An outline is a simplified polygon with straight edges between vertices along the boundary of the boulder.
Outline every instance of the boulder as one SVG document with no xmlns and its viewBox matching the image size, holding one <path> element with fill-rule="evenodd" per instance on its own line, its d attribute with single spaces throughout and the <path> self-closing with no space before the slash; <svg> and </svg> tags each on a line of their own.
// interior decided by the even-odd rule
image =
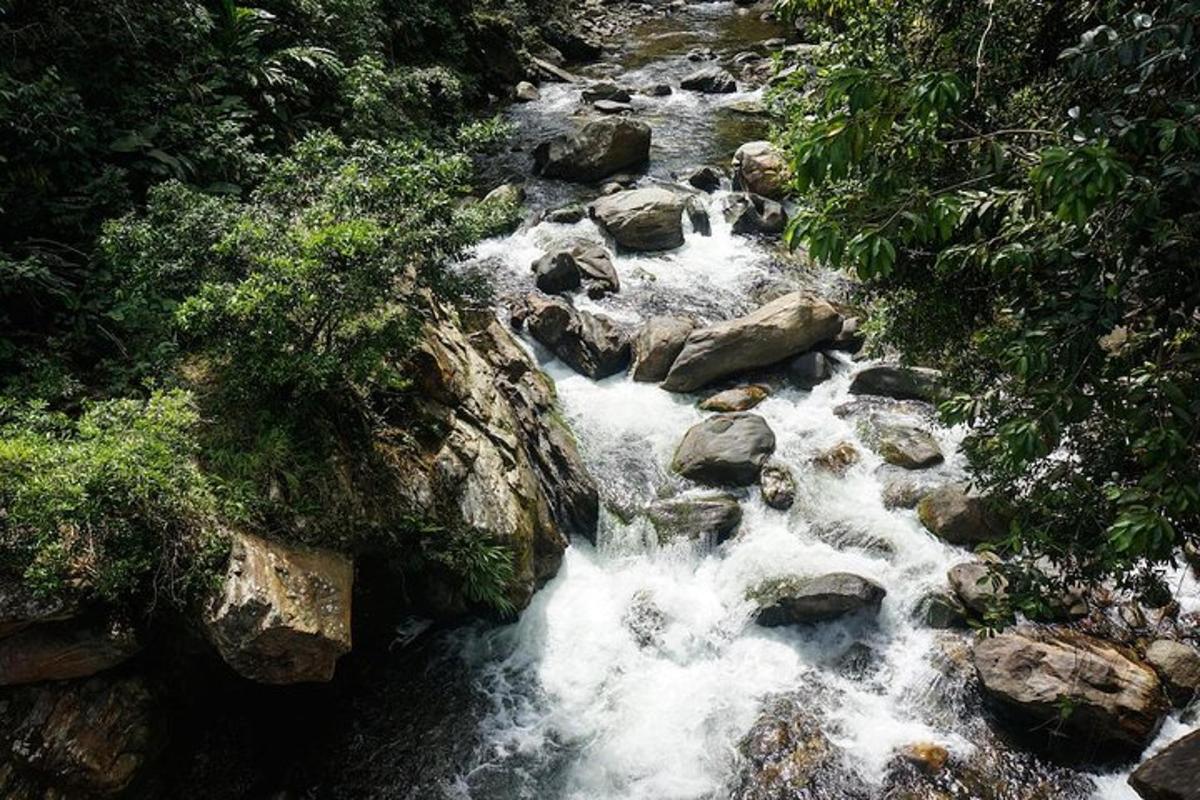
<svg viewBox="0 0 1200 800">
<path fill-rule="evenodd" d="M 682 219 L 684 207 L 683 199 L 669 190 L 657 187 L 651 187 L 618 192 L 598 199 L 592 206 L 592 215 L 604 231 L 610 235 L 623 248 L 635 251 L 657 251 L 677 248 L 684 243 Z"/>
<path fill-rule="evenodd" d="M 983 615 L 996 605 L 1004 602 L 1007 598 L 1007 580 L 997 571 L 984 562 L 976 561 L 956 565 L 949 570 L 947 576 L 951 587 L 962 605 L 976 614 Z"/>
<path fill-rule="evenodd" d="M 914 610 L 913 619 L 927 627 L 940 630 L 962 628 L 968 627 L 966 609 L 956 596 L 948 592 L 932 592 L 920 598 Z"/>
<path fill-rule="evenodd" d="M 712 236 L 711 222 L 708 209 L 698 196 L 690 196 L 685 202 L 685 211 L 691 224 L 693 231 L 702 236 L 707 237 Z"/>
<path fill-rule="evenodd" d="M 814 577 L 788 579 L 771 581 L 756 588 L 749 597 L 759 606 L 754 619 L 758 624 L 768 627 L 815 623 L 837 619 L 862 612 L 873 615 L 877 613 L 887 590 L 873 581 L 850 573 L 831 573 Z"/>
<path fill-rule="evenodd" d="M 513 205 L 520 205 L 525 201 L 526 193 L 524 186 L 518 183 L 505 183 L 491 190 L 484 198 L 484 203 L 501 203 Z"/>
<path fill-rule="evenodd" d="M 775 200 L 781 200 L 785 196 L 790 176 L 786 160 L 781 152 L 772 143 L 765 141 L 754 141 L 741 146 L 736 152 L 733 159 L 734 183 L 735 190 L 745 191 Z"/>
<path fill-rule="evenodd" d="M 924 368 L 887 365 L 878 365 L 863 369 L 854 376 L 850 388 L 851 394 L 876 395 L 901 400 L 918 400 L 928 402 L 936 402 L 942 398 L 944 393 L 940 384 L 941 376 L 940 371 Z"/>
<path fill-rule="evenodd" d="M 706 544 L 719 544 L 729 538 L 736 530 L 742 519 L 742 510 L 736 498 L 726 494 L 698 496 L 686 496 L 657 501 L 649 506 L 646 513 L 655 529 L 659 542 L 664 544 L 682 537 Z"/>
<path fill-rule="evenodd" d="M 575 204 L 572 204 L 553 210 L 547 213 L 544 218 L 547 222 L 559 224 L 574 224 L 583 220 L 586 215 L 586 212 L 582 205 Z"/>
<path fill-rule="evenodd" d="M 532 264 L 532 268 L 535 274 L 535 283 L 538 289 L 547 294 L 554 294 L 571 292 L 579 288 L 581 284 L 580 272 L 573 256 L 569 252 L 560 251 L 544 255 Z"/>
<path fill-rule="evenodd" d="M 813 457 L 813 464 L 823 470 L 838 475 L 843 475 L 855 464 L 861 460 L 861 455 L 855 446 L 849 442 L 842 442 L 825 450 Z"/>
<path fill-rule="evenodd" d="M 890 510 L 899 508 L 908 509 L 913 509 L 917 507 L 920 500 L 926 496 L 933 487 L 920 481 L 904 477 L 885 480 L 882 495 L 884 507 Z"/>
<path fill-rule="evenodd" d="M 783 233 L 787 226 L 788 218 L 786 211 L 780 203 L 758 195 L 748 194 L 737 194 L 727 198 L 724 212 L 726 220 L 730 223 L 732 232 L 739 235 L 755 235 L 776 236 Z"/>
<path fill-rule="evenodd" d="M 598 101 L 610 101 L 627 105 L 631 100 L 630 92 L 624 88 L 611 81 L 599 81 L 582 90 L 582 98 L 585 102 L 594 103 Z"/>
<path fill-rule="evenodd" d="M 591 122 L 575 133 L 561 135 L 538 146 L 534 155 L 537 172 L 546 177 L 589 183 L 599 181 L 613 174 L 642 165 L 649 159 L 651 130 L 645 123 L 622 117 L 611 117 Z"/>
<path fill-rule="evenodd" d="M 523 81 L 517 84 L 514 92 L 516 101 L 522 103 L 536 102 L 541 98 L 539 89 L 533 84 L 527 81 Z"/>
<path fill-rule="evenodd" d="M 629 363 L 630 345 L 626 332 L 608 317 L 577 310 L 562 299 L 530 295 L 525 301 L 528 310 L 526 324 L 531 335 L 577 372 L 594 379 L 601 379 L 624 371 Z"/>
<path fill-rule="evenodd" d="M 537 285 L 540 290 L 549 294 L 568 292 L 583 286 L 593 298 L 620 291 L 620 280 L 608 251 L 601 245 L 581 239 L 570 242 L 561 248 L 546 254 L 532 265 L 537 278 Z"/>
<path fill-rule="evenodd" d="M 717 66 L 711 66 L 696 71 L 685 77 L 680 83 L 682 89 L 710 94 L 726 94 L 736 92 L 737 88 L 736 78 L 726 70 Z"/>
<path fill-rule="evenodd" d="M 775 449 L 775 436 L 763 418 L 754 414 L 738 413 L 713 416 L 689 429 L 675 453 L 672 466 L 675 471 L 685 477 L 703 484 L 745 486 L 757 481 L 763 466 Z"/>
<path fill-rule="evenodd" d="M 929 742 L 920 742 L 903 746 L 898 752 L 900 756 L 926 774 L 933 775 L 940 773 L 945 769 L 950 757 L 949 751 L 945 747 Z"/>
<path fill-rule="evenodd" d="M 874 433 L 871 444 L 887 463 L 907 469 L 922 469 L 937 465 L 944 461 L 944 456 L 936 440 L 929 432 L 909 426 L 898 425 L 881 425 Z"/>
<path fill-rule="evenodd" d="M 685 178 L 686 183 L 697 189 L 710 194 L 720 189 L 724 176 L 721 170 L 712 166 L 703 166 L 692 171 Z"/>
<path fill-rule="evenodd" d="M 673 364 L 663 385 L 664 389 L 677 392 L 690 392 L 723 378 L 780 362 L 806 351 L 819 342 L 836 332 L 840 325 L 840 318 L 832 306 L 823 300 L 801 293 L 792 293 L 777 299 L 746 316 L 693 331 Z"/>
<path fill-rule="evenodd" d="M 638 382 L 659 382 L 665 379 L 672 365 L 683 347 L 687 337 L 695 327 L 695 322 L 686 318 L 661 316 L 652 318 L 644 325 L 634 340 L 632 348 L 633 352 L 632 379 Z"/>
<path fill-rule="evenodd" d="M 829 359 L 823 354 L 819 352 L 810 352 L 797 357 L 788 363 L 785 372 L 790 382 L 799 389 L 810 390 L 829 379 L 832 375 L 832 370 Z"/>
<path fill-rule="evenodd" d="M 795 501 L 796 491 L 796 481 L 790 469 L 781 464 L 768 464 L 763 469 L 760 476 L 760 483 L 761 493 L 764 501 L 769 507 L 779 510 L 786 510 L 792 507 Z"/>
<path fill-rule="evenodd" d="M 598 100 L 593 103 L 593 108 L 604 114 L 620 114 L 633 111 L 633 107 L 631 104 L 610 100 Z"/>
<path fill-rule="evenodd" d="M 118 622 L 97 620 L 85 622 L 70 621 L 33 626 L 0 641 L 0 686 L 87 677 L 121 664 L 140 650 L 140 644 L 132 628 Z"/>
<path fill-rule="evenodd" d="M 1200 731 L 1195 731 L 1173 742 L 1160 752 L 1144 762 L 1132 773 L 1128 780 L 1129 785 L 1145 800 L 1194 800 L 1198 797 L 1197 778 L 1200 773 Z"/>
<path fill-rule="evenodd" d="M 1016 733 L 1026 735 L 1057 756 L 1093 760 L 1139 753 L 1155 735 L 1168 709 L 1159 680 L 1153 669 L 1112 643 L 1067 629 L 1023 627 L 980 640 L 974 647 L 973 662 L 985 696 L 1001 713 L 1001 718 Z"/>
<path fill-rule="evenodd" d="M 1007 527 L 1001 517 L 989 509 L 987 499 L 970 491 L 966 486 L 951 484 L 934 490 L 921 498 L 917 505 L 918 515 L 923 525 L 936 536 L 951 544 L 972 547 L 997 540 L 1005 535 Z"/>
<path fill-rule="evenodd" d="M 1169 696 L 1176 705 L 1182 707 L 1186 706 L 1200 694 L 1200 650 L 1188 644 L 1174 640 L 1160 639 L 1151 643 L 1145 652 L 1145 659 L 1157 672 L 1166 688 Z"/>
<path fill-rule="evenodd" d="M 331 680 L 338 659 L 351 650 L 351 606 L 354 571 L 352 560 L 337 552 L 271 541 L 248 534 L 235 534 L 223 583 L 207 610 L 204 622 L 209 637 L 225 661 L 242 676 L 262 683 L 283 684 Z"/>
<path fill-rule="evenodd" d="M 154 695 L 142 678 L 107 674 L 81 680 L 33 684 L 6 691 L 0 703 L 0 794 L 13 798 L 80 798 L 113 797 L 122 794 L 165 743 L 165 724 Z"/>
<path fill-rule="evenodd" d="M 755 407 L 769 396 L 769 390 L 764 386 L 755 384 L 728 389 L 713 395 L 701 402 L 699 406 L 701 410 L 723 413 L 747 411 Z"/>
<path fill-rule="evenodd" d="M 848 317 L 843 320 L 841 331 L 826 344 L 829 349 L 854 354 L 860 352 L 865 344 L 865 335 L 860 332 L 860 321 L 854 317 Z"/>
</svg>

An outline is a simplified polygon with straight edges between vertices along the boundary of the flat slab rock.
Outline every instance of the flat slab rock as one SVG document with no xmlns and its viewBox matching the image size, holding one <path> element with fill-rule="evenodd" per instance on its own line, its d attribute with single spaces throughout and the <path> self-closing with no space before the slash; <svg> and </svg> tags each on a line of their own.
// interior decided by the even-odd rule
<svg viewBox="0 0 1200 800">
<path fill-rule="evenodd" d="M 684 245 L 683 221 L 684 199 L 670 190 L 658 187 L 644 188 L 617 192 L 598 199 L 592 204 L 592 215 L 604 231 L 610 235 L 622 249 L 634 251 L 659 251 L 673 249 Z"/>
<path fill-rule="evenodd" d="M 749 598 L 760 606 L 754 618 L 758 624 L 768 627 L 815 623 L 837 619 L 860 612 L 877 613 L 887 591 L 875 581 L 850 573 L 830 573 L 820 576 L 769 581 L 753 590 Z"/>
<path fill-rule="evenodd" d="M 685 435 L 674 456 L 673 469 L 682 476 L 703 484 L 716 485 L 746 486 L 756 482 L 764 465 L 775 450 L 776 442 L 775 435 L 762 417 L 747 413 L 716 415 L 692 427 Z"/>
</svg>

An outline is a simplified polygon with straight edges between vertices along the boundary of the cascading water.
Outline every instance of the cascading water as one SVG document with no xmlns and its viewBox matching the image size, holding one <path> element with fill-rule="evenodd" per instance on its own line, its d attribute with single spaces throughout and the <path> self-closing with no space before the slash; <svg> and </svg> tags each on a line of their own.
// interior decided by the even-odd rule
<svg viewBox="0 0 1200 800">
<path fill-rule="evenodd" d="M 672 394 L 622 375 L 597 382 L 575 373 L 530 340 L 529 345 L 558 388 L 561 406 L 607 503 L 597 547 L 575 540 L 559 572 L 512 627 L 468 629 L 457 641 L 489 703 L 476 759 L 449 793 L 462 798 L 660 799 L 724 797 L 736 764 L 736 746 L 773 693 L 796 690 L 821 714 L 827 733 L 869 785 L 878 785 L 898 746 L 932 741 L 965 758 L 980 746 L 981 718 L 960 678 L 948 677 L 944 663 L 969 636 L 930 630 L 912 621 L 921 597 L 945 586 L 946 571 L 968 555 L 927 535 L 912 511 L 886 509 L 882 497 L 889 472 L 864 442 L 848 389 L 853 366 L 846 358 L 836 363 L 834 377 L 810 392 L 780 387 L 757 409 L 778 436 L 776 458 L 795 470 L 799 487 L 796 503 L 788 513 L 768 508 L 756 489 L 740 493 L 744 516 L 738 536 L 714 549 L 686 542 L 661 545 L 637 510 L 664 493 L 695 491 L 668 469 L 673 452 L 687 429 L 704 417 L 692 396 Z M 719 212 L 723 193 L 711 197 L 712 236 L 689 232 L 684 247 L 658 256 L 618 255 L 622 291 L 598 302 L 577 296 L 576 305 L 633 326 L 656 313 L 690 314 L 705 322 L 728 318 L 757 306 L 784 287 L 836 294 L 838 276 L 808 269 L 766 244 L 733 234 Z M 655 130 L 650 171 L 640 182 L 672 181 L 672 170 L 724 161 L 749 131 L 741 109 L 759 96 L 742 93 L 717 97 L 678 92 L 665 98 L 634 97 L 635 113 Z M 731 2 L 695 5 L 639 33 L 616 78 L 624 86 L 675 81 L 694 66 L 684 54 L 699 44 L 730 52 L 776 33 L 755 17 L 740 16 Z M 746 591 L 766 578 L 852 572 L 880 583 L 888 590 L 878 620 L 828 623 L 809 628 L 766 629 L 753 623 Z M 542 223 L 479 247 L 472 267 L 487 270 L 500 293 L 531 290 L 530 262 L 568 238 L 604 239 L 594 222 Z M 545 86 L 541 100 L 512 111 L 526 142 L 566 129 L 579 106 L 578 86 Z M 1089 777 L 1068 774 L 1057 784 L 1072 797 L 1131 798 L 1124 775 Z M 530 203 L 544 209 L 590 197 L 567 183 L 533 180 Z M 815 454 L 848 441 L 864 456 L 840 477 L 811 467 Z M 933 430 L 943 452 L 954 455 L 963 432 L 936 428 L 926 416 L 915 421 Z M 945 464 L 920 476 L 940 483 L 962 475 L 962 458 L 950 454 Z M 1180 573 L 1180 602 L 1200 607 L 1200 589 Z M 1186 727 L 1172 718 L 1158 741 L 1176 739 Z"/>
</svg>

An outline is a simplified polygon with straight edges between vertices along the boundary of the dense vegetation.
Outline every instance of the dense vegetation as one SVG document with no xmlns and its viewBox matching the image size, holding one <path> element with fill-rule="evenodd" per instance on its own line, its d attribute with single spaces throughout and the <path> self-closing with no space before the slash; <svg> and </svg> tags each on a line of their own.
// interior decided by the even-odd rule
<svg viewBox="0 0 1200 800">
<path fill-rule="evenodd" d="M 487 573 L 503 578 L 505 563 L 485 543 L 473 551 L 386 504 L 386 436 L 397 436 L 408 387 L 404 362 L 432 296 L 453 300 L 462 292 L 445 270 L 474 240 L 511 218 L 511 206 L 460 202 L 472 190 L 473 158 L 504 133 L 498 124 L 467 115 L 512 81 L 523 45 L 547 16 L 539 0 L 261 0 L 187 0 L 177 3 L 83 0 L 18 0 L 0 5 L 0 298 L 0 567 L 45 593 L 69 588 L 141 609 L 152 599 L 186 600 L 220 557 L 224 530 L 243 524 L 278 535 L 351 547 L 418 533 L 427 550 L 413 555 L 458 567 L 475 594 L 487 599 Z"/>
<path fill-rule="evenodd" d="M 1115 577 L 1163 598 L 1156 570 L 1200 538 L 1200 240 L 1200 3 L 1175 0 L 1147 4 L 1128 0 L 916 0 L 782 0 L 782 9 L 831 36 L 814 81 L 798 71 L 787 84 L 788 124 L 782 134 L 806 208 L 789 233 L 818 260 L 855 269 L 863 280 L 877 344 L 944 367 L 958 395 L 941 406 L 947 420 L 971 424 L 968 452 L 981 486 L 1014 506 L 1010 539 L 1000 546 L 1027 564 L 1046 555 L 1062 569 L 1062 579 Z M 1025 589 L 1036 590 L 1046 571 L 1019 570 Z M 1028 611 L 1052 592 L 1024 591 Z"/>
</svg>

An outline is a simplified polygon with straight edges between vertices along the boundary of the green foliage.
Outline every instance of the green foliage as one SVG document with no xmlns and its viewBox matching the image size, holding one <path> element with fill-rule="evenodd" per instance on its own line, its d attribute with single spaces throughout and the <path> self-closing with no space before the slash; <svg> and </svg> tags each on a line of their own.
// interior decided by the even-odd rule
<svg viewBox="0 0 1200 800">
<path fill-rule="evenodd" d="M 224 551 L 225 541 L 216 522 L 219 504 L 210 482 L 195 465 L 197 413 L 189 395 L 176 393 L 155 393 L 146 401 L 111 401 L 90 405 L 78 419 L 6 400 L 0 403 L 0 545 L 0 566 L 21 575 L 30 589 L 45 594 L 67 591 L 96 595 L 113 603 L 162 595 L 174 601 L 186 600 L 205 587 Z"/>
<path fill-rule="evenodd" d="M 973 426 L 965 447 L 983 486 L 1015 501 L 1018 514 L 1009 548 L 1030 562 L 1046 554 L 1062 568 L 1058 582 L 1116 576 L 1140 588 L 1153 584 L 1153 566 L 1172 561 L 1181 543 L 1200 537 L 1200 339 L 1200 285 L 1194 267 L 1200 217 L 1200 50 L 1195 43 L 1200 4 L 1178 0 L 1149 6 L 1117 0 L 1091 4 L 926 0 L 906 4 L 785 2 L 791 13 L 818 12 L 834 39 L 811 86 L 801 71 L 782 92 L 791 119 L 783 135 L 804 205 L 787 234 L 820 261 L 855 269 L 876 312 L 871 327 L 877 346 L 897 346 L 913 358 L 946 366 L 961 394 L 941 407 L 947 420 Z"/>
</svg>

